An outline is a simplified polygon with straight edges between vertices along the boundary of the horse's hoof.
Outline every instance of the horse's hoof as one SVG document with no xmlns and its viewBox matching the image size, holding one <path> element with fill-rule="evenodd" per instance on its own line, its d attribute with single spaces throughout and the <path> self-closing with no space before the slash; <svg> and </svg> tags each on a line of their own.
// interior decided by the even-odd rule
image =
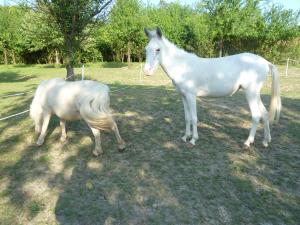
<svg viewBox="0 0 300 225">
<path fill-rule="evenodd" d="M 248 143 L 244 143 L 243 146 L 244 149 L 250 149 L 250 144 Z"/>
<path fill-rule="evenodd" d="M 187 139 L 191 137 L 191 135 L 184 135 L 181 139 L 183 140 L 181 141 L 187 142 Z"/>
<path fill-rule="evenodd" d="M 65 138 L 60 138 L 60 142 L 64 143 L 64 141 L 65 143 L 67 139 Z"/>
<path fill-rule="evenodd" d="M 197 141 L 193 138 L 192 138 L 189 143 L 191 145 L 194 147 L 196 144 L 195 142 Z"/>
<path fill-rule="evenodd" d="M 264 147 L 268 147 L 268 141 L 265 141 L 265 139 L 262 143 Z"/>
<path fill-rule="evenodd" d="M 37 147 L 39 147 L 43 145 L 44 141 L 37 141 L 36 144 Z"/>
<path fill-rule="evenodd" d="M 92 154 L 94 155 L 92 156 L 98 157 L 98 156 L 103 154 L 102 150 L 101 152 L 100 152 L 96 150 L 93 150 Z"/>
</svg>

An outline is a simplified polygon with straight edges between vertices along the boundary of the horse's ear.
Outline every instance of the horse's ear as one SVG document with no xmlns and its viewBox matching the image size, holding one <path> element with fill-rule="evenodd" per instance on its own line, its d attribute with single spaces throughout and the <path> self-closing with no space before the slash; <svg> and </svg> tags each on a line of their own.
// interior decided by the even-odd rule
<svg viewBox="0 0 300 225">
<path fill-rule="evenodd" d="M 151 38 L 151 35 L 148 29 L 146 28 L 144 28 L 144 31 L 147 37 L 150 38 Z"/>
<path fill-rule="evenodd" d="M 156 33 L 159 38 L 163 37 L 162 36 L 162 32 L 160 28 L 158 26 L 156 29 Z"/>
</svg>

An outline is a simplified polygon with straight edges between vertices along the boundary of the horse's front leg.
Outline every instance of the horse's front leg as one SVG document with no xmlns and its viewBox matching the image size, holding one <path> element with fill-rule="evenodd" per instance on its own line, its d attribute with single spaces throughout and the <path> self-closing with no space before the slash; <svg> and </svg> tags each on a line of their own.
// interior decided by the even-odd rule
<svg viewBox="0 0 300 225">
<path fill-rule="evenodd" d="M 185 143 L 187 140 L 191 135 L 191 119 L 189 110 L 186 97 L 183 94 L 182 99 L 184 108 L 185 120 L 186 125 L 185 134 L 182 138 L 182 139 Z"/>
<path fill-rule="evenodd" d="M 196 96 L 192 94 L 187 94 L 186 96 L 188 108 L 190 113 L 190 116 L 192 124 L 192 139 L 190 141 L 191 144 L 194 145 L 195 145 L 196 140 L 200 139 L 199 138 L 197 128 L 197 121 L 198 123 L 197 116 L 196 100 Z"/>
<path fill-rule="evenodd" d="M 61 134 L 60 141 L 62 142 L 66 141 L 67 136 L 66 131 L 66 121 L 62 119 L 60 119 Z"/>
</svg>

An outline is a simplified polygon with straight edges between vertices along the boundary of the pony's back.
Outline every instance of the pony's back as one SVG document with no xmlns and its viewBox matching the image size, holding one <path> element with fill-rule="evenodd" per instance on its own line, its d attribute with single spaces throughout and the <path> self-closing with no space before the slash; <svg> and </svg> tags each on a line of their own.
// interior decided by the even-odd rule
<svg viewBox="0 0 300 225">
<path fill-rule="evenodd" d="M 110 124 L 106 126 L 111 126 L 112 120 L 110 117 L 110 109 L 109 105 L 110 101 L 109 96 L 109 88 L 107 85 L 94 81 L 87 80 L 83 81 L 66 81 L 60 78 L 55 78 L 53 79 L 43 81 L 38 87 L 30 108 L 30 116 L 35 122 L 36 126 L 36 130 L 38 133 L 40 129 L 39 124 L 40 124 L 44 114 L 55 114 L 60 118 L 66 120 L 76 120 L 82 118 L 92 126 L 97 126 L 94 124 L 100 123 L 99 119 L 103 120 L 104 117 Z M 99 125 L 98 128 L 103 126 Z"/>
</svg>

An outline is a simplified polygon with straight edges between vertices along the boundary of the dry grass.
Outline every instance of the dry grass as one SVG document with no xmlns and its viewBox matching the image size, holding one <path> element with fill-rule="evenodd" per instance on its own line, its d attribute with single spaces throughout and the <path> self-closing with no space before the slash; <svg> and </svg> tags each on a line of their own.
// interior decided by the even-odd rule
<svg viewBox="0 0 300 225">
<path fill-rule="evenodd" d="M 50 124 L 49 133 L 43 146 L 38 148 L 31 145 L 35 139 L 32 121 L 26 115 L 0 122 L 0 224 L 148 224 L 299 224 L 300 218 L 300 89 L 300 73 L 298 68 L 290 68 L 291 76 L 281 78 L 283 113 L 279 124 L 271 126 L 272 142 L 268 149 L 262 147 L 262 128 L 258 130 L 256 141 L 251 150 L 245 150 L 241 147 L 248 134 L 250 123 L 250 116 L 243 92 L 231 97 L 216 99 L 199 99 L 198 104 L 199 130 L 200 138 L 195 148 L 189 148 L 179 140 L 184 131 L 183 108 L 180 98 L 165 75 L 160 71 L 151 77 L 139 77 L 140 68 L 137 63 L 130 69 L 121 64 L 98 64 L 85 67 L 87 77 L 109 84 L 111 88 L 111 105 L 115 113 L 122 137 L 126 140 L 128 147 L 124 153 L 118 153 L 116 142 L 112 133 L 103 133 L 102 138 L 102 146 L 105 153 L 102 157 L 94 158 L 91 153 L 93 146 L 92 135 L 83 121 L 68 123 L 68 143 L 59 143 L 58 119 L 53 118 Z M 8 67 L 0 66 L 0 95 L 33 90 L 41 80 L 56 76 L 64 77 L 65 69 L 39 66 L 27 67 Z M 23 96 L 0 99 L 1 117 L 27 109 L 30 104 L 32 93 Z M 263 90 L 262 97 L 265 103 L 269 103 L 270 79 Z M 284 75 L 284 67 L 280 67 L 280 73 Z"/>
</svg>

